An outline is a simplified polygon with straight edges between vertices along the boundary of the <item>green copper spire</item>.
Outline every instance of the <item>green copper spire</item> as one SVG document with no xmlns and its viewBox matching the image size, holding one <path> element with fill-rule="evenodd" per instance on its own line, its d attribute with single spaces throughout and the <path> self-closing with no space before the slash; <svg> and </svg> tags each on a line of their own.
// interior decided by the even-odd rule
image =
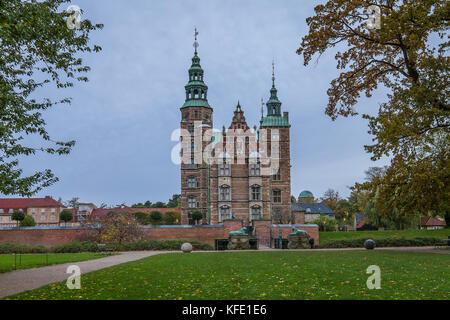
<svg viewBox="0 0 450 320">
<path fill-rule="evenodd" d="M 272 64 L 272 87 L 270 91 L 271 94 L 269 99 L 266 104 L 267 110 L 267 116 L 262 118 L 260 124 L 261 122 L 261 127 L 281 126 L 282 127 L 291 127 L 287 119 L 281 115 L 281 107 L 282 103 L 279 100 L 277 96 L 277 90 L 275 86 L 275 78 L 274 61 Z"/>
<path fill-rule="evenodd" d="M 206 107 L 211 108 L 207 100 L 207 92 L 208 88 L 203 80 L 204 72 L 200 64 L 200 59 L 197 54 L 198 54 L 197 49 L 199 46 L 197 39 L 198 32 L 195 28 L 195 38 L 194 47 L 195 49 L 194 56 L 192 59 L 192 64 L 188 72 L 189 74 L 189 83 L 185 86 L 186 94 L 186 100 L 182 108 L 189 107 Z"/>
<path fill-rule="evenodd" d="M 274 61 L 272 64 L 272 87 L 270 91 L 271 95 L 270 98 L 266 104 L 267 108 L 267 115 L 270 116 L 281 116 L 281 104 L 282 104 L 278 99 L 277 94 L 277 90 L 275 86 L 275 80 Z"/>
</svg>

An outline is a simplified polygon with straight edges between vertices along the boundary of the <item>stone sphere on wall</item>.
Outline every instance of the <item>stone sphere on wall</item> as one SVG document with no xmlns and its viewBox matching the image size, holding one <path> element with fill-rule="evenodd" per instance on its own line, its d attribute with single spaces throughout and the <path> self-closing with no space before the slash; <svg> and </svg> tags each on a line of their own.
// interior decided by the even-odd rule
<svg viewBox="0 0 450 320">
<path fill-rule="evenodd" d="M 189 243 L 183 243 L 181 247 L 181 249 L 184 253 L 188 253 L 192 252 L 193 248 L 191 244 Z"/>
</svg>

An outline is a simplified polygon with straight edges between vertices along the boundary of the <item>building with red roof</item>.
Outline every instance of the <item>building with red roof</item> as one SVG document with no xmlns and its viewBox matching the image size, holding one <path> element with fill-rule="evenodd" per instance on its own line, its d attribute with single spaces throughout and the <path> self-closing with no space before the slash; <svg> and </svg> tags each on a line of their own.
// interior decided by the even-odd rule
<svg viewBox="0 0 450 320">
<path fill-rule="evenodd" d="M 421 217 L 420 225 L 420 229 L 432 230 L 441 229 L 445 228 L 446 225 L 447 224 L 439 219 L 431 217 Z"/>
<path fill-rule="evenodd" d="M 0 227 L 13 227 L 17 225 L 17 222 L 12 220 L 11 216 L 16 211 L 21 211 L 25 214 L 30 215 L 34 218 L 37 226 L 59 226 L 59 215 L 61 211 L 65 209 L 65 206 L 59 202 L 48 196 L 44 198 L 0 198 Z"/>
</svg>

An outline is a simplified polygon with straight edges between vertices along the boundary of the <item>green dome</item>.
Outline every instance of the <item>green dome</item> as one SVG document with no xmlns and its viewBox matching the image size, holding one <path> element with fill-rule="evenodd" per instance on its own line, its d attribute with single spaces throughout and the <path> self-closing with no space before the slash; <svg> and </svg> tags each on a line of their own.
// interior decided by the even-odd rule
<svg viewBox="0 0 450 320">
<path fill-rule="evenodd" d="M 299 198 L 305 198 L 314 197 L 312 193 L 313 192 L 311 192 L 307 190 L 304 191 L 303 191 L 299 194 Z"/>
</svg>

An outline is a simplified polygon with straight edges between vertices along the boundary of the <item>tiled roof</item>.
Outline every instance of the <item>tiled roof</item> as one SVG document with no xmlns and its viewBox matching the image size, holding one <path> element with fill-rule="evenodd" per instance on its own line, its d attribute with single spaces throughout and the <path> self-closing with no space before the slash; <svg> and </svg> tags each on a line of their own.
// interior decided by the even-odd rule
<svg viewBox="0 0 450 320">
<path fill-rule="evenodd" d="M 445 227 L 446 225 L 444 222 L 436 218 L 430 217 L 421 217 L 421 226 L 441 226 Z"/>
<path fill-rule="evenodd" d="M 291 206 L 292 211 L 297 211 L 305 212 L 305 214 L 317 214 L 330 215 L 334 215 L 334 213 L 326 204 L 322 203 L 305 203 L 307 204 L 301 203 L 303 204 L 292 203 Z"/>
<path fill-rule="evenodd" d="M 17 210 L 19 209 L 23 209 L 25 210 L 30 207 L 49 207 L 53 206 L 64 207 L 64 205 L 57 201 L 49 197 L 45 198 L 0 198 L 0 209 L 3 209 L 6 214 L 9 209 Z"/>
</svg>

